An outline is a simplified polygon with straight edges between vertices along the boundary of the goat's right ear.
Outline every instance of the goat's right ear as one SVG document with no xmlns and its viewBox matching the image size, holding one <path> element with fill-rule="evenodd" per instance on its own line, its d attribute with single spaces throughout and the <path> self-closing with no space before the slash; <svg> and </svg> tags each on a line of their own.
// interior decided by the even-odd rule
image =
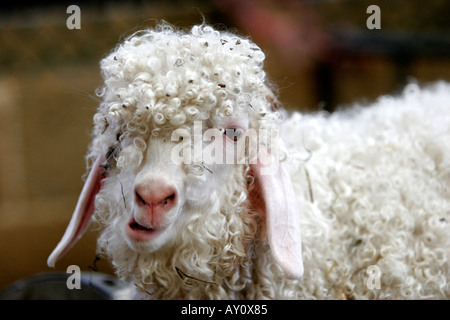
<svg viewBox="0 0 450 320">
<path fill-rule="evenodd" d="M 73 247 L 76 242 L 81 238 L 89 225 L 92 217 L 95 211 L 95 197 L 100 190 L 102 180 L 106 177 L 105 170 L 101 165 L 104 161 L 104 156 L 99 156 L 94 163 L 91 169 L 78 200 L 76 207 L 69 224 L 62 238 L 47 260 L 48 267 L 54 267 L 56 262 Z"/>
</svg>

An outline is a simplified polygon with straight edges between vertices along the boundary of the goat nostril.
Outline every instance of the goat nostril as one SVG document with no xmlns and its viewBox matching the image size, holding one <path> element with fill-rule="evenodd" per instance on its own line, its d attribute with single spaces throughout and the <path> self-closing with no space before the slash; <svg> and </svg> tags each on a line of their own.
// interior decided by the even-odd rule
<svg viewBox="0 0 450 320">
<path fill-rule="evenodd" d="M 167 204 L 174 199 L 175 199 L 175 193 L 173 193 L 160 202 L 161 205 L 165 206 L 169 205 Z"/>
<path fill-rule="evenodd" d="M 175 193 L 172 193 L 171 195 L 164 199 L 163 204 L 166 205 L 171 201 L 174 199 L 175 199 Z"/>
<path fill-rule="evenodd" d="M 138 201 L 139 202 L 143 204 L 143 205 L 147 205 L 147 203 L 140 195 L 136 190 L 135 192 L 136 197 Z"/>
<path fill-rule="evenodd" d="M 166 200 L 173 200 L 175 197 L 175 193 L 173 193 L 167 197 L 166 196 Z"/>
</svg>

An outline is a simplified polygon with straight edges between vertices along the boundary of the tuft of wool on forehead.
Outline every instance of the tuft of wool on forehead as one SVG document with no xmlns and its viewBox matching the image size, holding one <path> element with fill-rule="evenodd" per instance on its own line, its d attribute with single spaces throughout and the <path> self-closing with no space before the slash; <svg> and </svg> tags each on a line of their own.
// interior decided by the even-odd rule
<svg viewBox="0 0 450 320">
<path fill-rule="evenodd" d="M 196 120 L 204 120 L 229 116 L 242 111 L 263 115 L 271 105 L 266 98 L 266 75 L 263 69 L 265 56 L 261 49 L 251 41 L 225 32 L 220 32 L 206 25 L 193 27 L 189 32 L 180 31 L 166 25 L 162 25 L 156 28 L 140 31 L 130 36 L 101 61 L 101 69 L 105 84 L 97 93 L 103 100 L 98 112 L 98 131 L 105 132 L 105 125 L 120 128 L 122 132 L 130 131 L 139 134 L 155 134 L 160 130 L 192 124 Z"/>
</svg>

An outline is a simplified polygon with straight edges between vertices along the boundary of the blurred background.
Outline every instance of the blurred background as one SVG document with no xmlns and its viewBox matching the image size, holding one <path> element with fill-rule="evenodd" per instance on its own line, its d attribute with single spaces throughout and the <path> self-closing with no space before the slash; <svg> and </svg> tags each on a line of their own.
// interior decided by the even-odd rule
<svg viewBox="0 0 450 320">
<path fill-rule="evenodd" d="M 1 5 L 0 14 L 0 291 L 18 279 L 53 270 L 46 267 L 46 259 L 60 239 L 69 221 L 83 183 L 81 177 L 85 172 L 84 156 L 89 142 L 93 115 L 98 104 L 94 90 L 101 85 L 98 62 L 122 39 L 137 30 L 154 25 L 163 19 L 176 27 L 186 28 L 205 21 L 220 29 L 230 29 L 253 39 L 266 53 L 266 71 L 278 90 L 279 98 L 287 109 L 308 112 L 320 110 L 332 111 L 355 102 L 369 103 L 381 95 L 398 93 L 410 80 L 425 84 L 438 80 L 450 80 L 450 0 L 417 1 L 413 0 L 304 0 L 215 0 L 155 1 L 58 1 L 24 5 L 17 1 Z M 83 270 L 95 269 L 107 273 L 113 272 L 107 261 L 95 261 L 95 230 L 91 230 L 57 265 L 56 270 L 64 272 L 69 265 L 76 264 Z M 81 9 L 81 29 L 67 29 L 66 21 L 71 14 L 65 12 L 72 3 Z M 367 6 L 377 4 L 381 11 L 381 29 L 368 29 L 366 23 L 371 14 L 366 13 Z"/>
</svg>

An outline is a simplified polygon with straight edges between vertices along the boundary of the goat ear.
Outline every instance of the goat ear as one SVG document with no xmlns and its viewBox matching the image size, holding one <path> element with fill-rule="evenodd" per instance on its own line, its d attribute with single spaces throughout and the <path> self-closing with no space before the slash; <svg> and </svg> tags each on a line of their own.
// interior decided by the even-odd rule
<svg viewBox="0 0 450 320">
<path fill-rule="evenodd" d="M 101 188 L 101 182 L 104 177 L 104 169 L 101 165 L 105 159 L 101 156 L 96 159 L 96 160 L 91 169 L 78 200 L 76 207 L 69 224 L 62 238 L 47 260 L 48 267 L 54 267 L 56 262 L 73 247 L 76 242 L 81 238 L 89 225 L 95 210 L 95 197 Z"/>
<path fill-rule="evenodd" d="M 286 170 L 284 163 L 280 163 L 276 170 L 267 170 L 268 167 L 259 162 L 256 164 L 251 164 L 250 167 L 254 178 L 254 182 L 249 188 L 249 199 L 252 206 L 256 211 L 266 222 L 266 229 L 270 247 L 273 256 L 285 273 L 287 277 L 294 279 L 299 278 L 303 275 L 303 267 L 300 224 L 299 210 L 296 198 L 288 172 Z"/>
</svg>

